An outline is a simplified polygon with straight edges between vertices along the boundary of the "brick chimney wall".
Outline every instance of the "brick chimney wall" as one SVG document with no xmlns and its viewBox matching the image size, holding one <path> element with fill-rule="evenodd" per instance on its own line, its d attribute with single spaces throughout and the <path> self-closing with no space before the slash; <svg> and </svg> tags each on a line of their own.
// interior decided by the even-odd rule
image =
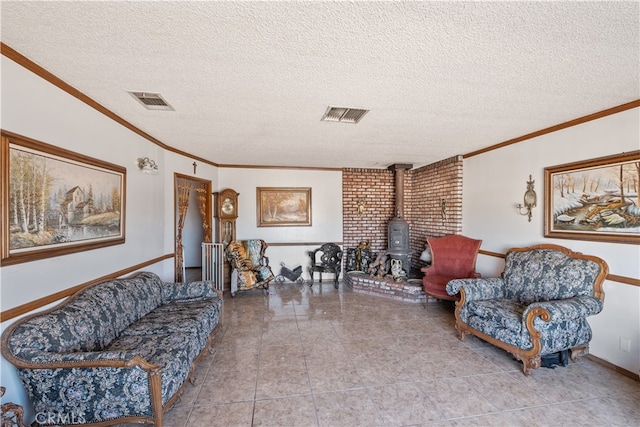
<svg viewBox="0 0 640 427">
<path fill-rule="evenodd" d="M 412 265 L 417 266 L 424 266 L 425 262 L 419 261 L 420 254 L 426 248 L 426 237 L 437 237 L 450 234 L 462 234 L 462 183 L 463 161 L 462 156 L 456 156 L 433 164 L 409 171 L 411 182 L 409 196 L 405 195 L 406 201 L 406 210 L 410 227 L 410 247 L 413 252 Z M 444 217 L 442 211 L 442 203 L 443 199 L 445 203 Z"/>
<path fill-rule="evenodd" d="M 343 195 L 343 241 L 346 254 L 346 248 L 356 248 L 361 240 L 370 240 L 372 252 L 378 253 L 387 249 L 387 227 L 389 220 L 395 216 L 395 172 L 384 169 L 365 169 L 347 168 L 342 171 Z M 366 203 L 362 214 L 357 213 L 357 204 L 361 199 Z"/>
<path fill-rule="evenodd" d="M 410 225 L 410 248 L 413 252 L 412 264 L 415 268 L 425 265 L 419 258 L 426 245 L 426 237 L 462 233 L 462 157 L 458 156 L 416 169 L 406 171 L 404 177 L 404 218 Z M 395 216 L 395 173 L 386 169 L 364 169 L 348 168 L 343 170 L 343 238 L 344 248 L 355 248 L 361 240 L 369 240 L 373 252 L 378 253 L 387 249 L 387 228 L 389 220 Z M 366 204 L 361 216 L 357 211 L 357 204 L 359 200 L 364 200 Z M 441 207 L 442 200 L 445 200 L 445 210 L 446 218 L 442 218 Z"/>
</svg>

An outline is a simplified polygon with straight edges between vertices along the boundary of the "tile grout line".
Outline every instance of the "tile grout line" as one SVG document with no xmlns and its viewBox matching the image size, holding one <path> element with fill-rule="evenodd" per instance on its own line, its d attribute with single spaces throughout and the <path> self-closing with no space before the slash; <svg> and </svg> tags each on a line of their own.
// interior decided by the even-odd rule
<svg viewBox="0 0 640 427">
<path fill-rule="evenodd" d="M 316 405 L 315 396 L 311 382 L 311 378 L 309 372 L 309 367 L 307 363 L 306 353 L 305 348 L 302 342 L 300 327 L 298 320 L 298 314 L 294 305 L 294 312 L 296 323 L 296 329 L 298 333 L 298 340 L 303 353 L 302 355 L 303 357 L 305 369 L 309 386 L 309 389 L 313 405 L 316 424 L 316 426 L 320 426 L 318 415 L 318 409 Z"/>
<path fill-rule="evenodd" d="M 262 315 L 260 337 L 260 343 L 258 347 L 257 365 L 256 374 L 256 378 L 254 388 L 254 393 L 252 402 L 252 406 L 251 425 L 253 427 L 255 423 L 255 415 L 257 396 L 257 390 L 258 382 L 260 374 L 260 369 L 262 350 L 262 340 L 264 332 L 264 322 L 265 324 L 264 312 Z M 266 298 L 269 298 L 269 290 L 267 290 Z M 263 294 L 263 298 L 265 297 Z"/>
<path fill-rule="evenodd" d="M 375 409 L 376 413 L 376 418 L 382 422 L 383 418 L 378 407 L 373 399 L 370 394 L 368 390 L 364 380 L 359 370 L 357 365 L 352 361 L 352 356 L 348 350 L 346 345 L 341 336 L 337 331 L 333 322 L 330 322 L 335 333 L 338 338 L 338 340 L 347 353 L 348 359 L 349 357 L 349 362 L 355 369 L 361 384 L 362 384 L 362 388 L 365 392 L 367 397 Z"/>
</svg>

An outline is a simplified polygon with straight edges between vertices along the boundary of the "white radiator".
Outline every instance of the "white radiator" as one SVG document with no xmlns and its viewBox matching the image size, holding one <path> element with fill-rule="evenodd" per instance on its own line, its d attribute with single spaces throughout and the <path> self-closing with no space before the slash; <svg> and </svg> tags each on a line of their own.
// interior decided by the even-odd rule
<svg viewBox="0 0 640 427">
<path fill-rule="evenodd" d="M 209 280 L 213 282 L 216 290 L 223 291 L 224 283 L 223 273 L 224 269 L 224 249 L 222 243 L 206 243 L 202 242 L 202 280 Z"/>
</svg>

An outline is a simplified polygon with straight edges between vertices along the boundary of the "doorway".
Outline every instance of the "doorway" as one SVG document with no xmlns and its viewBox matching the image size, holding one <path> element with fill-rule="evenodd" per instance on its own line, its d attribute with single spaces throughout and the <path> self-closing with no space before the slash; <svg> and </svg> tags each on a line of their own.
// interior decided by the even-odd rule
<svg viewBox="0 0 640 427">
<path fill-rule="evenodd" d="M 195 263 L 194 258 L 201 252 L 201 242 L 212 243 L 212 181 L 174 173 L 175 227 L 175 282 L 182 282 L 186 281 L 185 272 L 186 265 Z M 201 232 L 193 232 L 194 227 L 201 228 Z"/>
</svg>

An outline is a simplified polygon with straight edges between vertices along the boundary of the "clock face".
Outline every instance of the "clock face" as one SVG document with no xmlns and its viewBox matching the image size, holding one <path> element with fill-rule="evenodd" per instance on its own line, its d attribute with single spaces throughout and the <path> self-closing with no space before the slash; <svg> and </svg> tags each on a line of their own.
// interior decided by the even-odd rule
<svg viewBox="0 0 640 427">
<path fill-rule="evenodd" d="M 221 208 L 222 213 L 226 215 L 232 215 L 234 212 L 235 208 L 233 202 L 230 198 L 225 198 L 222 203 Z"/>
</svg>

